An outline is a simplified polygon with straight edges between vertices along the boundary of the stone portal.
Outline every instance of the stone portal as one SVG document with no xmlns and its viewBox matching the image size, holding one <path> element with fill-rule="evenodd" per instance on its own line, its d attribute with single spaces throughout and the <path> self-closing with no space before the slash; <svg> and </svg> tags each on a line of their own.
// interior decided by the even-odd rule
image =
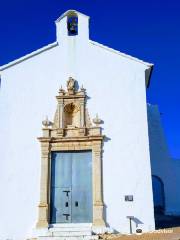
<svg viewBox="0 0 180 240">
<path fill-rule="evenodd" d="M 46 119 L 43 123 L 43 136 L 38 138 L 41 144 L 41 177 L 40 194 L 39 215 L 37 224 L 37 228 L 46 228 L 55 223 L 92 223 L 94 228 L 101 228 L 106 226 L 103 217 L 103 211 L 102 176 L 102 145 L 104 136 L 102 135 L 100 125 L 101 121 L 98 116 L 91 121 L 86 107 L 87 101 L 86 91 L 83 87 L 78 91 L 75 80 L 70 77 L 67 82 L 67 92 L 61 86 L 59 94 L 56 98 L 58 102 L 57 107 L 53 123 Z"/>
</svg>

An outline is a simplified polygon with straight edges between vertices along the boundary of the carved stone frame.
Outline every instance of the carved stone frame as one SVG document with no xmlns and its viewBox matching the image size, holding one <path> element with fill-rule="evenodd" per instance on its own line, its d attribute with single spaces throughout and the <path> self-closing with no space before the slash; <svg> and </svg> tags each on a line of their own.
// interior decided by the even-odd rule
<svg viewBox="0 0 180 240">
<path fill-rule="evenodd" d="M 43 228 L 49 226 L 50 206 L 50 180 L 51 154 L 52 151 L 65 151 L 69 150 L 70 151 L 88 150 L 92 150 L 92 162 L 93 164 L 92 175 L 93 206 L 93 226 L 98 227 L 104 227 L 105 223 L 103 217 L 103 209 L 104 203 L 103 205 L 102 182 L 102 144 L 103 136 L 93 136 L 88 138 L 86 137 L 70 139 L 55 139 L 44 137 L 38 138 L 41 143 L 41 171 L 40 194 L 39 215 L 38 217 L 37 228 Z M 50 131 L 49 129 L 44 129 L 45 132 Z"/>
</svg>

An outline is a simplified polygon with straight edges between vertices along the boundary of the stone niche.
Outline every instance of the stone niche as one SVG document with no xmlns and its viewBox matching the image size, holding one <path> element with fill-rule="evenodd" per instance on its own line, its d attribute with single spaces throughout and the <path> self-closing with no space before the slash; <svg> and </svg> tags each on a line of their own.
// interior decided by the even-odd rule
<svg viewBox="0 0 180 240">
<path fill-rule="evenodd" d="M 101 121 L 97 116 L 91 121 L 86 107 L 87 99 L 86 91 L 83 87 L 78 91 L 76 87 L 76 81 L 70 77 L 67 82 L 67 90 L 65 91 L 62 87 L 59 89 L 59 93 L 56 97 L 58 103 L 53 122 L 52 122 L 47 119 L 43 121 L 43 136 L 38 138 L 41 144 L 41 171 L 40 194 L 39 213 L 36 228 L 49 228 L 50 204 L 50 177 L 51 155 L 51 151 L 67 151 L 92 150 L 92 159 L 93 167 L 92 171 L 93 201 L 93 220 L 92 224 L 94 228 L 98 228 L 105 227 L 105 223 L 103 217 L 103 209 L 104 205 L 103 201 L 102 184 L 102 145 L 104 137 L 102 134 L 100 125 Z"/>
</svg>

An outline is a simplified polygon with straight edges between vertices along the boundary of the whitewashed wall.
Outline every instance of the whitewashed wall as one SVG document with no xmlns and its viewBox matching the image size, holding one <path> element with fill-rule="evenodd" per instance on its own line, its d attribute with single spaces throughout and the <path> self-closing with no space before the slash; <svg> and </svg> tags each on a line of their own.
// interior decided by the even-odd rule
<svg viewBox="0 0 180 240">
<path fill-rule="evenodd" d="M 157 105 L 148 105 L 148 116 L 149 128 L 150 148 L 151 164 L 152 170 L 152 174 L 156 176 L 160 177 L 164 184 L 165 198 L 165 213 L 172 215 L 180 215 L 180 189 L 179 185 L 180 181 L 180 160 L 176 160 L 171 158 L 168 148 L 161 122 L 160 114 Z"/>
<path fill-rule="evenodd" d="M 41 123 L 47 114 L 52 120 L 56 107 L 56 97 L 60 85 L 66 86 L 67 79 L 71 76 L 86 88 L 89 97 L 88 104 L 89 113 L 93 118 L 97 112 L 104 121 L 104 133 L 110 140 L 104 143 L 103 167 L 104 199 L 106 209 L 107 223 L 116 230 L 122 232 L 129 232 L 129 222 L 126 216 L 133 214 L 141 224 L 137 227 L 147 231 L 154 230 L 154 224 L 151 177 L 147 123 L 146 104 L 145 69 L 148 67 L 144 64 L 104 48 L 88 40 L 88 20 L 85 16 L 79 15 L 79 35 L 75 37 L 68 37 L 65 29 L 66 18 L 57 23 L 57 38 L 59 45 L 25 60 L 6 69 L 1 72 L 0 107 L 0 139 L 1 173 L 0 186 L 1 192 L 0 209 L 0 239 L 10 238 L 21 240 L 34 228 L 37 218 L 37 208 L 39 197 L 40 159 L 40 147 L 36 137 L 41 136 Z M 134 202 L 124 202 L 124 195 L 134 195 Z M 133 221 L 133 232 L 137 226 Z"/>
</svg>

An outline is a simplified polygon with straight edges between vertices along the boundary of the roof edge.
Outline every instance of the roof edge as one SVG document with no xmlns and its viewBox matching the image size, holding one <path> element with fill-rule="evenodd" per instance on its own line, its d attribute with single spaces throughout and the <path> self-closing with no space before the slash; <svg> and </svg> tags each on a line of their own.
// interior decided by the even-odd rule
<svg viewBox="0 0 180 240">
<path fill-rule="evenodd" d="M 91 40 L 89 40 L 91 44 L 96 45 L 107 50 L 120 55 L 127 58 L 135 61 L 147 66 L 147 67 L 151 67 L 155 65 L 153 63 L 149 63 L 139 59 L 130 55 L 123 53 L 118 50 L 116 50 L 107 46 Z"/>
<path fill-rule="evenodd" d="M 152 73 L 152 72 L 154 65 L 153 63 L 149 63 L 134 57 L 130 55 L 126 54 L 114 49 L 99 43 L 91 40 L 89 40 L 91 44 L 92 44 L 107 50 L 108 51 L 110 51 L 114 53 L 122 56 L 129 59 L 137 62 L 146 66 L 147 68 L 145 72 L 145 79 L 147 88 L 148 88 L 150 84 L 150 80 Z"/>
<path fill-rule="evenodd" d="M 7 69 L 26 60 L 39 54 L 52 48 L 57 46 L 58 44 L 58 42 L 54 42 L 54 43 L 49 44 L 43 47 L 28 54 L 15 60 L 8 63 L 4 65 L 0 66 L 0 71 L 6 70 Z"/>
</svg>

